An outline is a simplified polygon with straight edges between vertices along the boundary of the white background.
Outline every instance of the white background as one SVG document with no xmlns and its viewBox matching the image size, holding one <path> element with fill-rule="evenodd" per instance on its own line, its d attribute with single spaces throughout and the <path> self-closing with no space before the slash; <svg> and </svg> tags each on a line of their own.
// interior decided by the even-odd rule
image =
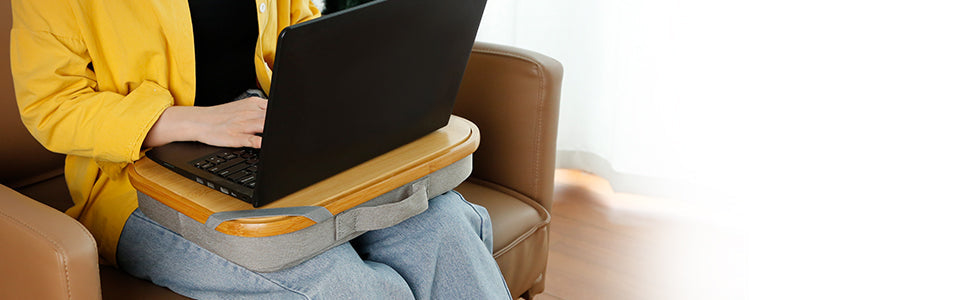
<svg viewBox="0 0 970 300">
<path fill-rule="evenodd" d="M 490 0 L 478 39 L 529 48 L 559 59 L 565 65 L 560 149 L 596 152 L 611 161 L 618 171 L 680 182 L 683 199 L 725 208 L 724 214 L 737 221 L 748 237 L 748 282 L 747 296 L 751 299 L 970 299 L 970 124 L 970 9 L 965 1 L 802 1 L 608 0 L 594 1 L 546 0 Z"/>
</svg>

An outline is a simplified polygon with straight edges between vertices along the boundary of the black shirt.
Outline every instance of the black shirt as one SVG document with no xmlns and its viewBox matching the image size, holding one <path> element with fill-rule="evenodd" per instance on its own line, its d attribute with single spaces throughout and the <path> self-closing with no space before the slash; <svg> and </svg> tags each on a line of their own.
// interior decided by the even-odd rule
<svg viewBox="0 0 970 300">
<path fill-rule="evenodd" d="M 258 23 L 256 13 L 255 1 L 223 0 L 189 0 L 194 38 L 196 65 L 196 106 L 211 106 L 229 102 L 247 90 L 258 86 L 254 61 L 256 43 L 258 36 Z"/>
</svg>

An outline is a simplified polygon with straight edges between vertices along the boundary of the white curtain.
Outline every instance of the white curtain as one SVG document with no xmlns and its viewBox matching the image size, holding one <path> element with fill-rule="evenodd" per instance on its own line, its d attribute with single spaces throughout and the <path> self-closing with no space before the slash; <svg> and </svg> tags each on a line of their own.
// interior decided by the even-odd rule
<svg viewBox="0 0 970 300">
<path fill-rule="evenodd" d="M 609 178 L 617 189 L 735 204 L 748 238 L 749 299 L 862 299 L 969 298 L 970 265 L 970 133 L 970 2 L 951 0 L 897 1 L 851 0 L 792 1 L 762 0 L 721 1 L 709 0 L 489 0 L 479 39 L 536 50 L 562 61 L 565 70 L 560 127 L 561 166 L 584 168 Z"/>
<path fill-rule="evenodd" d="M 678 92 L 692 87 L 683 66 L 690 63 L 671 32 L 683 15 L 677 1 L 636 1 L 614 0 L 587 1 L 539 0 L 489 0 L 477 40 L 516 46 L 546 54 L 562 62 L 565 70 L 560 117 L 558 167 L 587 170 L 607 178 L 617 190 L 655 195 L 670 195 L 670 187 L 682 184 L 689 176 L 684 170 L 677 132 L 682 125 L 691 126 L 691 116 L 684 114 L 684 103 L 678 101 Z"/>
<path fill-rule="evenodd" d="M 799 189 L 804 185 L 846 188 L 845 183 L 888 176 L 882 161 L 911 156 L 919 145 L 957 142 L 944 136 L 967 136 L 957 129 L 964 124 L 970 81 L 970 17 L 965 1 L 875 1 L 865 0 L 793 2 L 789 1 L 641 0 L 489 0 L 478 40 L 516 46 L 543 53 L 561 61 L 565 68 L 559 136 L 559 166 L 588 170 L 610 179 L 617 190 L 680 198 L 745 197 L 769 190 L 777 192 Z M 939 147 L 941 154 L 955 154 L 967 147 L 947 144 Z M 943 166 L 966 159 L 942 160 L 947 155 L 931 155 L 924 158 L 940 159 Z"/>
</svg>

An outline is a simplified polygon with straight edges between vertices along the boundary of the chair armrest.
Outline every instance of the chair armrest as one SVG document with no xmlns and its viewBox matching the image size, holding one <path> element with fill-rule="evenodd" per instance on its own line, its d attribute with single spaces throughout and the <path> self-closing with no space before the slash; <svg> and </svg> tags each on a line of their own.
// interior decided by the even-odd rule
<svg viewBox="0 0 970 300">
<path fill-rule="evenodd" d="M 56 210 L 27 197 L 5 186 L 0 185 L 0 267 L 0 299 L 100 299 L 100 285 L 98 260 L 96 244 L 90 233 L 76 220 Z"/>
<path fill-rule="evenodd" d="M 478 42 L 474 47 L 460 87 L 454 113 L 470 120 L 479 127 L 481 134 L 481 145 L 474 155 L 474 166 L 473 177 L 504 186 L 530 197 L 549 209 L 552 201 L 560 91 L 563 73 L 561 63 L 549 57 L 535 52 L 507 46 Z"/>
</svg>

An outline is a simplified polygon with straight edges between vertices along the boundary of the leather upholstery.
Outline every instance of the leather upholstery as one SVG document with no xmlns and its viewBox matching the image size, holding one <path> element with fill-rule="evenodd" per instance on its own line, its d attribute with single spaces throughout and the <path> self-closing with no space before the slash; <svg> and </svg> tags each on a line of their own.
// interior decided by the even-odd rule
<svg viewBox="0 0 970 300">
<path fill-rule="evenodd" d="M 70 198 L 67 184 L 63 175 L 57 173 L 57 176 L 49 179 L 37 182 L 30 181 L 30 184 L 16 189 L 20 193 L 32 199 L 45 204 L 60 211 L 65 211 L 74 205 Z"/>
<path fill-rule="evenodd" d="M 548 226 L 552 195 L 559 94 L 563 68 L 556 60 L 538 53 L 495 44 L 477 43 L 472 53 L 455 108 L 455 113 L 477 123 L 482 133 L 481 146 L 474 156 L 474 171 L 470 180 L 457 188 L 468 200 L 485 206 L 492 215 L 495 239 L 495 257 L 513 294 L 528 297 L 542 292 L 548 251 Z M 66 209 L 72 204 L 63 179 L 63 155 L 48 152 L 28 134 L 18 115 L 9 67 L 9 47 L 5 44 L 0 47 L 0 142 L 0 224 L 0 282 L 0 299 L 133 299 L 180 299 L 184 298 L 166 289 L 132 277 L 111 267 L 99 266 L 96 248 L 89 232 L 75 220 L 51 208 Z M 0 41 L 9 42 L 10 5 L 0 5 Z"/>
<path fill-rule="evenodd" d="M 64 299 L 69 298 L 94 299 L 100 296 L 100 286 L 98 278 L 98 258 L 94 239 L 82 225 L 67 215 L 28 198 L 5 186 L 0 186 L 0 243 L 0 265 L 3 273 L 0 279 L 0 299 Z"/>
<path fill-rule="evenodd" d="M 166 288 L 155 285 L 153 283 L 133 277 L 124 272 L 114 267 L 102 265 L 100 268 L 100 277 L 103 289 L 102 294 L 103 299 L 117 299 L 121 300 L 134 299 L 144 300 L 179 299 L 191 299 L 186 297 L 179 295 Z"/>
<path fill-rule="evenodd" d="M 0 6 L 0 40 L 4 41 L 0 49 L 0 130 L 0 140 L 4 144 L 0 149 L 0 165 L 3 169 L 0 173 L 0 184 L 15 188 L 20 188 L 34 182 L 46 180 L 63 174 L 64 156 L 46 151 L 28 132 L 21 121 L 15 102 L 13 84 L 11 76 L 8 44 L 10 40 L 9 36 L 12 20 L 10 3 Z"/>
<path fill-rule="evenodd" d="M 545 55 L 522 49 L 486 43 L 477 43 L 468 64 L 453 112 L 472 121 L 481 129 L 481 145 L 475 154 L 475 167 L 472 176 L 505 186 L 541 203 L 545 207 L 550 207 L 553 193 L 553 174 L 555 170 L 555 150 L 558 124 L 559 100 L 563 69 L 559 62 Z"/>
<path fill-rule="evenodd" d="M 493 220 L 496 259 L 513 295 L 523 295 L 528 298 L 543 291 L 548 249 L 548 214 L 552 201 L 560 90 L 562 79 L 562 65 L 550 57 L 534 52 L 506 46 L 484 43 L 476 43 L 467 67 L 453 112 L 474 122 L 481 130 L 481 145 L 475 153 L 472 178 L 457 189 L 469 200 L 487 208 Z"/>
</svg>

